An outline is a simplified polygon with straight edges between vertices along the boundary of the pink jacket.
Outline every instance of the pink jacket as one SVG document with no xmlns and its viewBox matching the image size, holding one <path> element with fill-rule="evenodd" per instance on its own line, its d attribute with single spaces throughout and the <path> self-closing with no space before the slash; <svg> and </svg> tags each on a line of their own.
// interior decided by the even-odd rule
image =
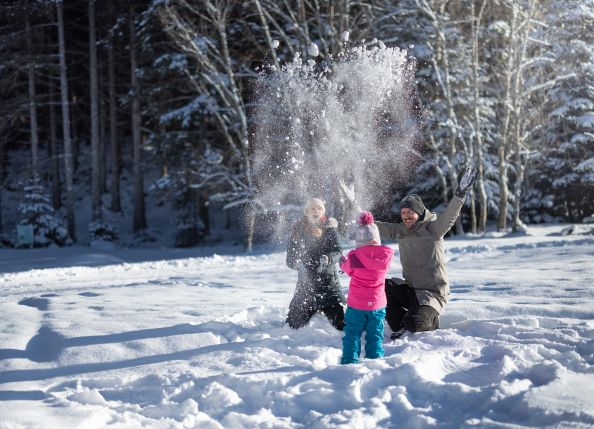
<svg viewBox="0 0 594 429">
<path fill-rule="evenodd" d="M 349 288 L 347 303 L 350 307 L 361 310 L 376 310 L 386 307 L 387 303 L 384 284 L 386 275 L 391 263 L 394 252 L 390 247 L 382 246 L 366 245 L 350 251 L 345 259 L 341 262 L 340 267 L 342 271 L 351 277 Z"/>
</svg>

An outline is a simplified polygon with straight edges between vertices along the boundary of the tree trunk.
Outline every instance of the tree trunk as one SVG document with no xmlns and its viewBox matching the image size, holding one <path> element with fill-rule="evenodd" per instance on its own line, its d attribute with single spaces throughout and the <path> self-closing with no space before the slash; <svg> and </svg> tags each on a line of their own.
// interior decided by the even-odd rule
<svg viewBox="0 0 594 429">
<path fill-rule="evenodd" d="M 169 161 L 169 151 L 166 134 L 167 130 L 166 124 L 159 120 L 158 127 L 158 134 L 156 138 L 158 148 L 158 152 L 160 160 L 160 177 L 164 177 L 169 175 L 169 167 L 168 169 Z M 162 99 L 157 100 L 159 116 L 165 113 L 166 109 L 164 105 L 164 100 Z M 190 168 L 184 164 L 184 169 Z M 191 184 L 192 179 L 187 178 Z M 187 174 L 187 170 L 185 173 Z"/>
<path fill-rule="evenodd" d="M 255 212 L 254 207 L 250 204 L 244 205 L 244 225 L 245 229 L 244 240 L 244 251 L 248 252 L 252 251 L 253 247 L 253 240 L 255 224 Z"/>
<path fill-rule="evenodd" d="M 475 144 L 476 161 L 478 165 L 478 178 L 477 182 L 478 192 L 478 201 L 480 209 L 480 213 L 478 217 L 478 225 L 475 224 L 474 215 L 475 215 L 474 196 L 471 200 L 471 206 L 473 217 L 473 233 L 477 233 L 477 226 L 479 231 L 485 232 L 486 228 L 488 207 L 487 202 L 487 197 L 483 177 L 484 172 L 483 165 L 484 160 L 483 153 L 483 146 L 481 130 L 481 117 L 479 108 L 480 104 L 479 95 L 480 91 L 479 84 L 479 72 L 480 68 L 479 57 L 479 31 L 485 7 L 487 1 L 483 1 L 476 17 L 474 3 L 471 6 L 473 18 L 472 25 L 473 40 L 472 42 L 473 64 L 473 92 L 474 104 L 473 109 L 475 136 L 474 140 Z"/>
<path fill-rule="evenodd" d="M 73 241 L 76 241 L 75 214 L 74 207 L 73 168 L 72 145 L 70 130 L 70 121 L 69 102 L 67 72 L 64 34 L 63 11 L 62 2 L 58 1 L 56 5 L 58 25 L 59 56 L 60 70 L 62 117 L 64 149 L 66 188 L 66 211 L 68 234 Z"/>
<path fill-rule="evenodd" d="M 239 122 L 239 129 L 237 132 L 242 155 L 243 170 L 247 191 L 252 196 L 254 190 L 249 151 L 249 139 L 246 110 L 241 95 L 232 66 L 233 62 L 230 54 L 227 37 L 226 25 L 228 17 L 228 11 L 224 12 L 216 15 L 216 19 L 217 27 L 221 43 L 221 48 L 224 67 L 231 89 L 232 96 L 231 103 L 237 115 Z M 248 210 L 247 227 L 245 232 L 244 247 L 245 251 L 251 251 L 254 231 L 255 213 L 254 207 L 248 203 L 249 208 Z"/>
<path fill-rule="evenodd" d="M 98 86 L 97 59 L 96 31 L 95 26 L 95 0 L 88 0 L 89 45 L 89 50 L 90 62 L 89 66 L 90 70 L 90 97 L 91 147 L 92 171 L 91 183 L 92 193 L 92 220 L 97 220 L 101 219 L 100 171 L 99 134 Z"/>
<path fill-rule="evenodd" d="M 100 122 L 99 131 L 99 189 L 101 196 L 107 191 L 106 176 L 106 150 L 107 130 L 107 114 L 106 112 L 107 108 L 103 98 L 104 90 L 102 83 L 104 82 L 103 79 L 99 79 L 99 124 Z M 103 207 L 103 202 L 101 199 L 101 204 Z"/>
<path fill-rule="evenodd" d="M 441 20 L 446 14 L 446 2 L 441 2 L 440 7 L 435 24 L 438 31 L 437 37 L 438 41 L 443 73 L 444 77 L 441 83 L 442 88 L 446 101 L 450 130 L 448 138 L 448 165 L 450 184 L 453 192 L 457 188 L 458 182 L 455 169 L 456 153 L 457 127 L 458 122 L 452 97 L 452 92 L 447 41 L 445 33 L 445 26 Z M 460 215 L 455 222 L 455 230 L 457 235 L 463 234 L 464 231 Z M 435 63 L 436 74 L 440 74 L 439 66 Z"/>
<path fill-rule="evenodd" d="M 518 149 L 518 151 L 516 154 L 517 157 L 515 169 L 516 171 L 516 180 L 514 188 L 514 200 L 513 207 L 514 207 L 512 223 L 512 232 L 516 232 L 519 230 L 521 222 L 520 217 L 520 204 L 522 189 L 523 182 L 524 178 L 525 166 L 521 158 L 521 154 Z"/>
<path fill-rule="evenodd" d="M 57 132 L 56 114 L 54 105 L 55 101 L 54 85 L 50 81 L 49 90 L 49 114 L 50 136 L 49 148 L 51 167 L 51 187 L 52 205 L 55 210 L 61 209 L 60 169 L 59 164 L 60 157 L 59 154 Z"/>
<path fill-rule="evenodd" d="M 507 228 L 508 200 L 509 189 L 508 187 L 507 154 L 509 142 L 509 130 L 511 126 L 513 112 L 511 106 L 512 102 L 511 98 L 512 78 L 514 72 L 514 68 L 519 66 L 515 62 L 516 56 L 518 24 L 518 10 L 516 5 L 512 3 L 512 21 L 510 27 L 510 34 L 509 51 L 507 52 L 508 60 L 505 73 L 505 91 L 504 102 L 505 114 L 501 140 L 498 150 L 498 155 L 499 167 L 498 165 L 500 198 L 499 203 L 499 215 L 497 225 L 497 231 L 505 231 Z"/>
<path fill-rule="evenodd" d="M 449 202 L 448 193 L 447 177 L 442 168 L 440 167 L 438 162 L 433 164 L 433 168 L 435 171 L 441 185 L 442 192 L 441 193 L 443 203 L 447 206 L 448 202 Z M 433 135 L 429 133 L 428 138 L 428 147 L 434 152 L 436 156 L 442 157 L 445 161 L 447 165 L 448 163 L 447 157 L 441 155 L 436 143 Z"/>
<path fill-rule="evenodd" d="M 4 233 L 3 232 L 3 226 L 2 209 L 4 206 L 2 203 L 2 194 L 4 174 L 4 161 L 5 153 L 6 139 L 5 135 L 0 143 L 0 234 Z"/>
<path fill-rule="evenodd" d="M 497 225 L 497 231 L 505 231 L 507 227 L 507 215 L 508 189 L 507 170 L 506 149 L 505 151 L 506 142 L 501 142 L 498 148 L 498 164 L 499 186 L 499 213 Z"/>
<path fill-rule="evenodd" d="M 448 170 L 448 179 L 452 188 L 452 194 L 455 190 L 457 188 L 458 182 L 455 169 L 451 161 L 451 154 L 447 156 L 444 155 L 444 159 L 446 163 Z M 455 229 L 457 235 L 463 234 L 464 232 L 462 223 L 460 215 L 456 220 L 454 225 Z M 450 149 L 452 147 L 450 144 Z M 449 198 L 447 200 L 449 203 Z M 455 156 L 455 150 L 454 153 Z"/>
<path fill-rule="evenodd" d="M 520 225 L 520 205 L 521 195 L 524 177 L 525 165 L 522 159 L 522 135 L 524 134 L 526 121 L 525 108 L 525 101 L 522 93 L 524 85 L 523 74 L 523 68 L 527 54 L 528 44 L 530 37 L 530 29 L 533 24 L 534 13 L 538 5 L 537 1 L 531 0 L 528 5 L 528 16 L 524 15 L 524 21 L 522 22 L 521 45 L 518 50 L 517 64 L 515 70 L 513 90 L 513 103 L 515 115 L 514 138 L 513 142 L 515 155 L 514 160 L 516 174 L 514 188 L 514 196 L 512 226 L 512 231 L 516 233 Z"/>
<path fill-rule="evenodd" d="M 117 130 L 117 106 L 115 80 L 115 62 L 114 47 L 115 39 L 110 31 L 107 47 L 108 55 L 109 117 L 109 136 L 111 160 L 111 212 L 121 212 L 120 186 L 121 158 L 121 151 L 118 143 Z M 107 5 L 109 9 L 109 16 L 115 18 L 113 11 L 113 0 L 109 0 Z"/>
<path fill-rule="evenodd" d="M 470 191 L 469 195 L 470 207 L 470 229 L 471 233 L 476 234 L 478 229 L 477 228 L 476 204 L 475 200 L 475 196 L 473 191 Z"/>
<path fill-rule="evenodd" d="M 36 183 L 39 179 L 39 160 L 38 151 L 39 145 L 36 96 L 35 79 L 35 65 L 33 61 L 32 34 L 31 27 L 28 15 L 26 17 L 26 29 L 28 58 L 28 79 L 29 101 L 30 125 L 30 140 L 32 153 L 31 174 L 32 180 Z"/>
<path fill-rule="evenodd" d="M 478 201 L 480 211 L 478 216 L 477 225 L 477 232 L 486 232 L 486 228 L 488 215 L 488 201 L 487 194 L 485 189 L 483 159 L 484 159 L 482 149 L 477 157 L 478 170 L 477 175 Z"/>
<path fill-rule="evenodd" d="M 72 118 L 71 125 L 72 158 L 73 166 L 73 177 L 75 177 L 79 169 L 81 144 L 82 140 L 79 120 L 76 120 L 80 117 L 74 114 Z M 70 111 L 77 112 L 81 111 L 76 94 L 72 94 L 70 97 Z"/>
<path fill-rule="evenodd" d="M 139 95 L 139 90 L 136 73 L 137 66 L 137 58 L 135 30 L 135 20 L 134 7 L 130 5 L 129 29 L 130 33 L 130 56 L 131 78 L 131 110 L 132 132 L 133 156 L 134 196 L 133 232 L 136 233 L 147 228 L 145 212 L 142 163 L 141 118 Z"/>
</svg>

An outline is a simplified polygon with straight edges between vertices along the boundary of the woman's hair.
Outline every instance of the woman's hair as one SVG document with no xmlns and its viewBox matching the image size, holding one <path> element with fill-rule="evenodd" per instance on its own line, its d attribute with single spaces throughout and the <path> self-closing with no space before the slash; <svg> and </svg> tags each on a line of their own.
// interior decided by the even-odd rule
<svg viewBox="0 0 594 429">
<path fill-rule="evenodd" d="M 315 206 L 321 207 L 323 209 L 324 215 L 326 211 L 324 202 L 321 199 L 317 198 L 309 198 L 306 202 L 304 208 L 304 214 L 306 214 L 309 209 Z"/>
<path fill-rule="evenodd" d="M 315 207 L 321 207 L 325 216 L 326 211 L 324 203 L 321 199 L 317 198 L 311 198 L 306 201 L 304 208 L 304 213 L 305 229 L 311 234 L 315 237 L 320 237 L 323 231 L 318 224 L 311 225 L 307 216 L 307 212 L 310 208 Z"/>
</svg>

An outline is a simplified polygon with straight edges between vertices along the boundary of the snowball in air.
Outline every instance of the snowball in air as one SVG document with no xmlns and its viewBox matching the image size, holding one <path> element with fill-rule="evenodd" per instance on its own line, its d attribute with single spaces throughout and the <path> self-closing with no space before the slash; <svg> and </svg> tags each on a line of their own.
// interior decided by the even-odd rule
<svg viewBox="0 0 594 429">
<path fill-rule="evenodd" d="M 280 44 L 281 43 L 277 40 L 273 40 L 272 43 L 272 47 L 273 49 L 277 49 Z"/>
<path fill-rule="evenodd" d="M 345 42 L 349 40 L 350 36 L 350 32 L 348 31 L 343 31 L 341 35 L 343 41 L 345 41 Z"/>
<path fill-rule="evenodd" d="M 312 42 L 309 47 L 308 50 L 308 54 L 313 57 L 317 57 L 319 54 L 319 50 L 318 45 Z"/>
</svg>

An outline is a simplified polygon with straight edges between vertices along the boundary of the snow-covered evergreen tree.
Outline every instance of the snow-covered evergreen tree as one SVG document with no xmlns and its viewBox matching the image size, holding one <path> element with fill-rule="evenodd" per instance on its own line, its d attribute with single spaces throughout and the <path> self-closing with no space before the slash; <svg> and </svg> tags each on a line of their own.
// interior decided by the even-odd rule
<svg viewBox="0 0 594 429">
<path fill-rule="evenodd" d="M 529 220 L 539 221 L 562 220 L 578 221 L 594 212 L 594 185 L 591 160 L 594 155 L 594 0 L 573 0 L 568 2 L 550 1 L 548 19 L 550 55 L 550 77 L 552 84 L 547 91 L 547 116 L 543 119 L 542 142 L 537 155 L 532 161 L 530 179 L 531 185 L 526 205 L 529 212 Z"/>
<path fill-rule="evenodd" d="M 156 193 L 164 201 L 169 201 L 176 214 L 173 220 L 176 227 L 175 245 L 179 247 L 189 247 L 198 244 L 208 232 L 208 217 L 205 212 L 206 205 L 209 201 L 226 202 L 231 198 L 225 195 L 215 194 L 208 194 L 205 190 L 214 190 L 217 182 L 229 178 L 229 174 L 225 170 L 225 166 L 221 164 L 222 156 L 215 151 L 207 150 L 200 158 L 189 157 L 184 161 L 179 162 L 180 167 L 173 170 L 168 174 L 161 177 L 148 189 Z M 228 186 L 224 186 L 219 189 L 228 189 Z M 241 181 L 241 176 L 236 179 Z"/>
<path fill-rule="evenodd" d="M 98 241 L 115 242 L 118 240 L 118 233 L 112 222 L 108 222 L 109 214 L 103 213 L 99 219 L 92 221 L 89 225 L 89 238 L 90 242 Z"/>
<path fill-rule="evenodd" d="M 24 201 L 19 207 L 19 212 L 21 216 L 20 225 L 33 225 L 34 246 L 39 247 L 49 246 L 51 244 L 63 245 L 71 243 L 67 230 L 63 222 L 53 209 L 50 198 L 45 192 L 42 185 L 37 182 L 25 187 Z"/>
</svg>

